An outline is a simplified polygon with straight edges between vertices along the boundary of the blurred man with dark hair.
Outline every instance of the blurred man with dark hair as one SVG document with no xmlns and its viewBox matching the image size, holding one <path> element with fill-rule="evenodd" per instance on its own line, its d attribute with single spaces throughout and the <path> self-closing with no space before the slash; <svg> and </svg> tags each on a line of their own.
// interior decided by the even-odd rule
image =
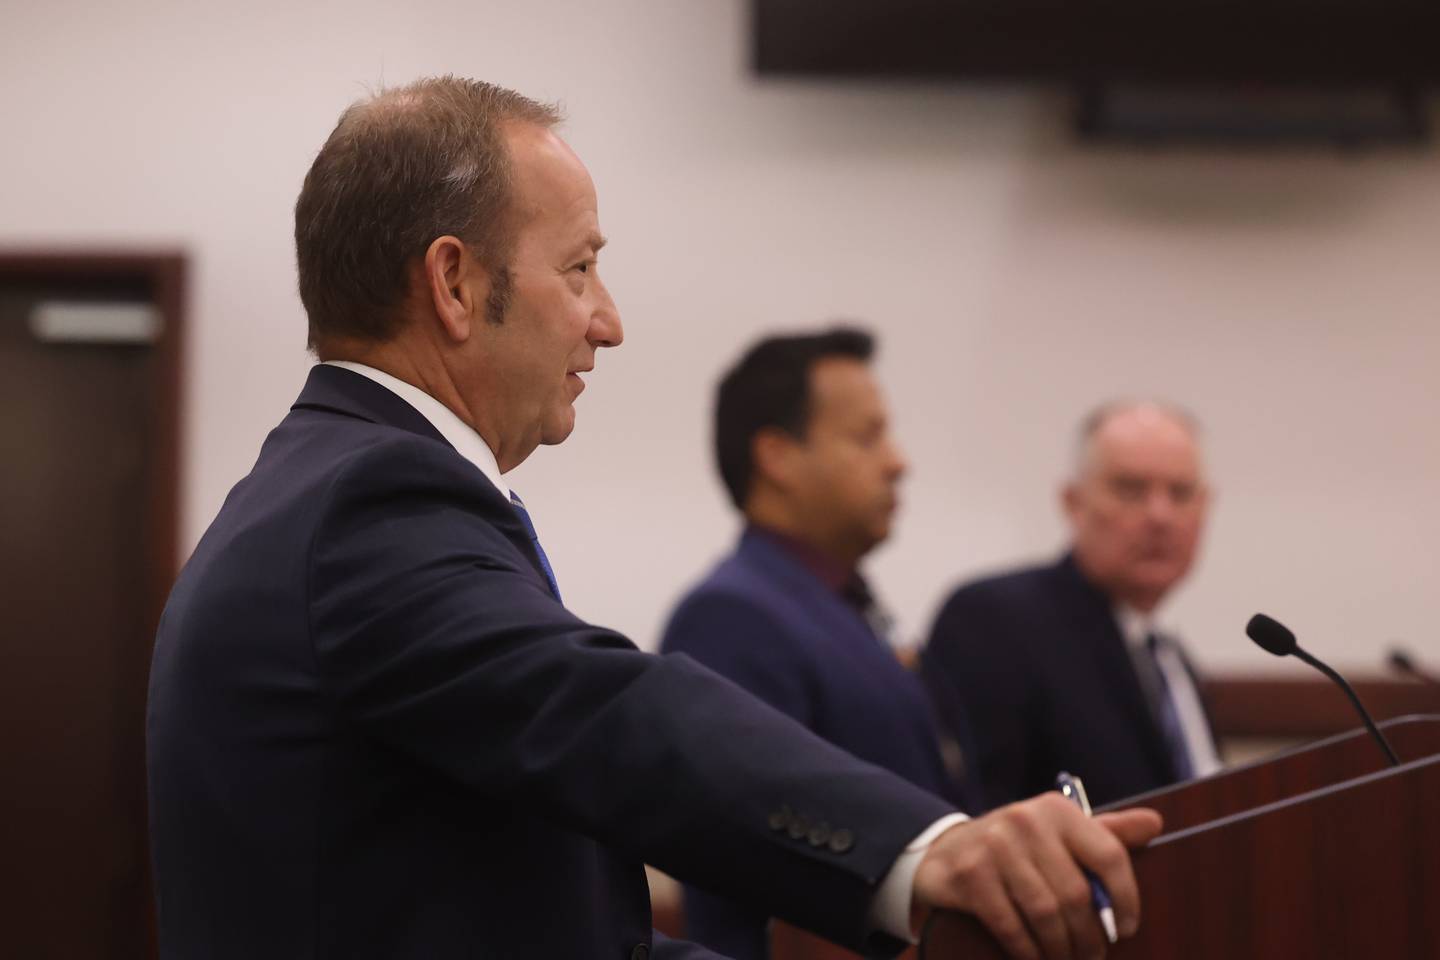
<svg viewBox="0 0 1440 960">
<path fill-rule="evenodd" d="M 1156 619 L 1160 604 L 1191 567 L 1203 528 L 1209 495 L 1200 456 L 1197 424 L 1185 411 L 1161 402 L 1127 402 L 1103 406 L 1082 421 L 1073 476 L 1063 488 L 1062 501 L 1071 532 L 1071 549 L 1058 563 L 990 578 L 959 588 L 943 606 L 921 659 L 930 683 L 950 686 L 967 711 L 979 750 L 978 765 L 986 802 L 994 807 L 1047 788 L 1061 769 L 1081 776 L 1094 803 L 1106 803 L 1219 769 L 1217 755 L 1194 673 L 1174 637 L 1161 629 Z"/>
<path fill-rule="evenodd" d="M 721 380 L 715 411 L 715 442 L 719 472 L 746 525 L 737 548 L 680 602 L 665 632 L 662 651 L 687 653 L 854 755 L 887 768 L 925 789 L 964 804 L 944 764 L 929 706 L 917 678 L 901 666 L 887 642 L 887 620 L 858 569 L 863 557 L 888 537 L 906 464 L 891 434 L 885 405 L 869 364 L 875 346 L 870 334 L 838 327 L 819 334 L 768 338 L 753 346 Z M 740 960 L 769 956 L 766 912 L 690 887 L 686 893 L 687 932 L 695 939 Z M 813 846 L 823 847 L 833 838 L 832 826 L 820 821 L 798 826 Z"/>
</svg>

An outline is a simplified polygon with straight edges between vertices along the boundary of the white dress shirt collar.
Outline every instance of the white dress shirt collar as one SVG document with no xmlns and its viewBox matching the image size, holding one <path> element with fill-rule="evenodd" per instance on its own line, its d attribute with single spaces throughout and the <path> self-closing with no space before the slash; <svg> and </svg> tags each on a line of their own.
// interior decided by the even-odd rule
<svg viewBox="0 0 1440 960">
<path fill-rule="evenodd" d="M 510 499 L 511 491 L 503 478 L 494 454 L 480 435 L 442 403 L 422 390 L 383 371 L 366 365 L 350 361 L 322 361 L 327 365 L 336 366 L 362 375 L 391 391 L 411 406 L 432 425 L 459 454 L 476 466 L 506 499 Z"/>
<path fill-rule="evenodd" d="M 1157 630 L 1154 615 L 1145 613 L 1124 604 L 1115 604 L 1114 614 L 1121 633 L 1128 647 L 1134 649 L 1144 648 L 1150 635 Z"/>
</svg>

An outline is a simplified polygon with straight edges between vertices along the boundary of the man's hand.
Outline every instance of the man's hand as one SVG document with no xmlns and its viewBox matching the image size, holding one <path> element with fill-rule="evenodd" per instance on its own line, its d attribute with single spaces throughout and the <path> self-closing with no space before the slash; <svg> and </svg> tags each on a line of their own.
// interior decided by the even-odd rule
<svg viewBox="0 0 1440 960">
<path fill-rule="evenodd" d="M 1011 956 L 1025 960 L 1063 960 L 1104 957 L 1105 939 L 1081 865 L 1093 871 L 1110 893 L 1121 937 L 1133 935 L 1138 928 L 1140 912 L 1138 892 L 1127 849 L 1145 845 L 1159 833 L 1162 819 L 1154 810 L 1134 809 L 1087 818 L 1076 806 L 1055 792 L 1001 808 L 946 831 L 931 844 L 914 877 L 912 916 L 919 922 L 932 909 L 962 910 L 979 918 Z"/>
</svg>

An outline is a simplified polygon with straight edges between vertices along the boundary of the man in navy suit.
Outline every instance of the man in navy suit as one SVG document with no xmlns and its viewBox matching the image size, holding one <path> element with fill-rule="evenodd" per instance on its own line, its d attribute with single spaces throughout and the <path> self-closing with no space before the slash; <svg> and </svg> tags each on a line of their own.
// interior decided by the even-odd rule
<svg viewBox="0 0 1440 960">
<path fill-rule="evenodd" d="M 869 365 L 874 349 L 872 336 L 859 330 L 839 328 L 819 334 L 770 337 L 753 346 L 720 382 L 713 429 L 717 460 L 728 495 L 747 522 L 737 548 L 680 601 L 664 633 L 662 652 L 688 654 L 857 757 L 886 768 L 933 793 L 966 807 L 959 783 L 946 768 L 931 707 L 917 677 L 901 665 L 887 641 L 887 620 L 859 570 L 860 560 L 888 536 L 906 463 L 890 432 L 886 407 Z M 761 960 L 769 955 L 766 913 L 691 885 L 685 893 L 687 935 L 738 960 Z M 819 824 L 810 840 L 823 844 L 829 827 Z"/>
<path fill-rule="evenodd" d="M 1100 408 L 1083 421 L 1075 474 L 1061 495 L 1072 536 L 1071 550 L 1057 562 L 989 578 L 958 588 L 943 606 L 922 657 L 923 669 L 936 683 L 949 684 L 965 707 L 979 748 L 978 764 L 987 803 L 1001 805 L 1045 788 L 1061 768 L 1082 777 L 1092 802 L 1107 803 L 1218 769 L 1218 760 L 1195 674 L 1173 636 L 1161 629 L 1156 618 L 1162 601 L 1190 569 L 1204 525 L 1208 498 L 1195 423 L 1185 412 L 1163 403 L 1117 403 Z"/>
<path fill-rule="evenodd" d="M 567 612 L 531 517 L 503 477 L 541 444 L 560 444 L 574 428 L 574 403 L 599 350 L 622 342 L 621 320 L 596 268 L 601 237 L 594 188 L 582 163 L 554 133 L 555 110 L 500 87 L 446 77 L 383 92 L 348 109 L 312 164 L 295 209 L 299 284 L 319 365 L 205 535 L 174 586 L 155 644 L 147 717 L 150 812 L 162 958 L 181 960 L 324 958 L 701 957 L 713 954 L 652 936 L 643 862 L 731 893 L 747 889 L 779 915 L 854 948 L 898 949 L 930 908 L 971 910 L 1023 956 L 1094 953 L 1100 941 L 1079 864 L 1096 869 L 1111 885 L 1123 928 L 1138 923 L 1138 896 L 1123 844 L 1145 843 L 1159 828 L 1152 811 L 1089 821 L 1051 797 L 957 824 L 951 804 L 829 745 L 688 658 L 657 658 Z M 825 844 L 808 842 L 813 824 L 831 825 Z"/>
</svg>

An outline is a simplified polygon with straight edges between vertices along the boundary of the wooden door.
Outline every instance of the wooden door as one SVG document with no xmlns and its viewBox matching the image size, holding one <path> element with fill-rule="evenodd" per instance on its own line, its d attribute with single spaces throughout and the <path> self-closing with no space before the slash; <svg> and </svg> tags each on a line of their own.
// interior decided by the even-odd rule
<svg viewBox="0 0 1440 960">
<path fill-rule="evenodd" d="M 0 926 L 0 955 L 34 960 L 143 958 L 154 954 L 144 787 L 144 702 L 149 656 L 158 610 L 175 567 L 176 377 L 180 262 L 175 258 L 0 256 L 0 594 Z"/>
</svg>

